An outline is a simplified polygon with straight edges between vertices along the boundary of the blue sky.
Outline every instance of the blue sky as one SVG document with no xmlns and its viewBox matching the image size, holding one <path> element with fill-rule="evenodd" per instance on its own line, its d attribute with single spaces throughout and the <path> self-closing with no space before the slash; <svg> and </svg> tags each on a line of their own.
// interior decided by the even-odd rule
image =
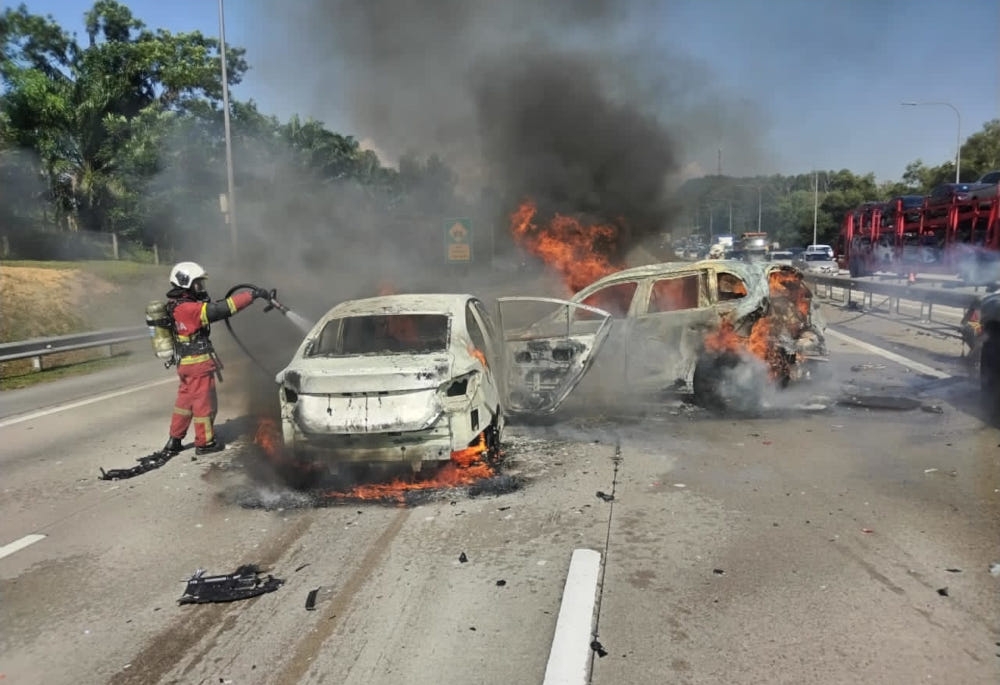
<svg viewBox="0 0 1000 685">
<path fill-rule="evenodd" d="M 948 102 L 960 111 L 962 139 L 1000 115 L 1000 4 L 994 0 L 966 0 L 956 5 L 928 0 L 675 0 L 649 3 L 625 16 L 614 34 L 614 41 L 640 41 L 653 54 L 672 55 L 669 69 L 689 64 L 688 78 L 710 81 L 726 111 L 716 131 L 687 151 L 681 165 L 690 173 L 715 173 L 721 148 L 724 174 L 738 175 L 805 173 L 814 168 L 874 172 L 879 181 L 899 179 L 907 163 L 919 158 L 932 165 L 954 158 L 959 119 L 948 106 L 901 107 L 900 101 Z M 262 111 L 284 118 L 295 112 L 319 119 L 335 130 L 378 144 L 339 103 L 338 74 L 331 74 L 330 92 L 318 99 L 314 86 L 294 70 L 272 68 L 282 62 L 282 44 L 294 50 L 295 35 L 279 35 L 264 8 L 298 5 L 268 0 L 230 0 L 225 6 L 227 43 L 246 48 L 251 70 L 232 96 L 255 99 Z M 212 0 L 134 0 L 125 4 L 150 27 L 218 34 L 218 4 Z M 63 27 L 83 35 L 82 16 L 93 3 L 89 0 L 29 0 L 29 11 L 53 15 Z"/>
</svg>

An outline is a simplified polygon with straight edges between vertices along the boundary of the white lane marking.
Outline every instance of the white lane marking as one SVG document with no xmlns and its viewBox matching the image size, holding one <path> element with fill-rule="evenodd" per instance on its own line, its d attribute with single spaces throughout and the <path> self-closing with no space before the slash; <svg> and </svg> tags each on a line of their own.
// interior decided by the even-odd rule
<svg viewBox="0 0 1000 685">
<path fill-rule="evenodd" d="M 543 685 L 585 685 L 589 680 L 590 647 L 592 626 L 601 556 L 598 551 L 587 549 L 576 549 L 573 553 L 565 585 L 559 614 L 544 678 Z"/>
<path fill-rule="evenodd" d="M 169 383 L 177 383 L 177 378 L 170 378 L 150 382 L 145 384 L 110 392 L 69 403 L 58 405 L 0 421 L 1 428 L 36 419 L 64 411 L 77 408 L 132 393 Z"/>
<path fill-rule="evenodd" d="M 0 548 L 0 559 L 8 556 L 45 538 L 47 536 L 40 534 L 30 534 L 1 547 Z"/>
<path fill-rule="evenodd" d="M 888 359 L 911 369 L 919 373 L 942 379 L 952 378 L 951 374 L 946 373 L 906 357 L 847 335 L 828 327 L 824 332 L 827 336 L 836 338 Z"/>
</svg>

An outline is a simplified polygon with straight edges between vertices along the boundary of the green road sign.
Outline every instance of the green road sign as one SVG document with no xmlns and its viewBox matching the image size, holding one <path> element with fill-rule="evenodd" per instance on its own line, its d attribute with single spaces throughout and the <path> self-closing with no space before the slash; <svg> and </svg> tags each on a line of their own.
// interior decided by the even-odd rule
<svg viewBox="0 0 1000 685">
<path fill-rule="evenodd" d="M 472 262 L 471 232 L 472 222 L 467 218 L 448 219 L 444 222 L 445 238 L 445 253 L 447 262 Z"/>
</svg>

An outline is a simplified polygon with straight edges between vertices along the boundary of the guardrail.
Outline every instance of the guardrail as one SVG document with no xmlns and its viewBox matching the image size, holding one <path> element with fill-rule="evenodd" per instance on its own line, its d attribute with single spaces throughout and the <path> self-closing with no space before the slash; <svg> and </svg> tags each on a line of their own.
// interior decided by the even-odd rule
<svg viewBox="0 0 1000 685">
<path fill-rule="evenodd" d="M 911 284 L 904 285 L 839 276 L 823 276 L 806 274 L 806 280 L 815 286 L 825 286 L 827 298 L 832 298 L 833 288 L 840 288 L 844 294 L 844 301 L 849 304 L 855 291 L 862 294 L 862 306 L 866 302 L 871 308 L 873 295 L 879 295 L 895 299 L 894 310 L 898 313 L 900 300 L 920 303 L 922 319 L 926 313 L 926 320 L 931 320 L 933 306 L 938 305 L 965 310 L 980 297 L 939 287 L 933 288 Z M 89 348 L 113 345 L 148 338 L 149 334 L 148 326 L 104 330 L 0 344 L 0 363 L 32 357 L 35 369 L 42 369 L 41 358 L 46 355 Z"/>
<path fill-rule="evenodd" d="M 33 339 L 0 344 L 0 362 L 31 358 L 36 369 L 42 369 L 41 358 L 47 355 L 90 348 L 108 346 L 110 351 L 112 345 L 139 340 L 150 337 L 148 326 L 111 329 L 53 337 Z"/>
<path fill-rule="evenodd" d="M 921 317 L 924 318 L 926 309 L 926 320 L 931 320 L 934 305 L 956 308 L 964 311 L 972 304 L 980 299 L 978 295 L 950 290 L 940 287 L 929 287 L 913 284 L 897 284 L 858 279 L 849 277 L 806 275 L 806 280 L 814 285 L 825 286 L 827 298 L 832 298 L 833 288 L 841 288 L 844 293 L 844 301 L 850 305 L 854 291 L 862 293 L 862 306 L 866 303 L 871 308 L 873 295 L 880 295 L 895 300 L 894 311 L 899 314 L 899 305 L 901 300 L 919 303 L 921 308 Z"/>
</svg>

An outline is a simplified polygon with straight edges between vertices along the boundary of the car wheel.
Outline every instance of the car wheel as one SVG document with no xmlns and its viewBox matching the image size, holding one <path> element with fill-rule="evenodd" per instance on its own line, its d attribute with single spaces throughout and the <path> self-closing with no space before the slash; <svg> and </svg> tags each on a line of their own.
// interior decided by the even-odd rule
<svg viewBox="0 0 1000 685">
<path fill-rule="evenodd" d="M 692 383 L 695 403 L 702 407 L 719 411 L 732 411 L 745 412 L 759 409 L 762 398 L 762 390 L 765 382 L 758 367 L 735 352 L 724 352 L 720 353 L 705 353 L 699 359 L 695 367 Z"/>
</svg>

